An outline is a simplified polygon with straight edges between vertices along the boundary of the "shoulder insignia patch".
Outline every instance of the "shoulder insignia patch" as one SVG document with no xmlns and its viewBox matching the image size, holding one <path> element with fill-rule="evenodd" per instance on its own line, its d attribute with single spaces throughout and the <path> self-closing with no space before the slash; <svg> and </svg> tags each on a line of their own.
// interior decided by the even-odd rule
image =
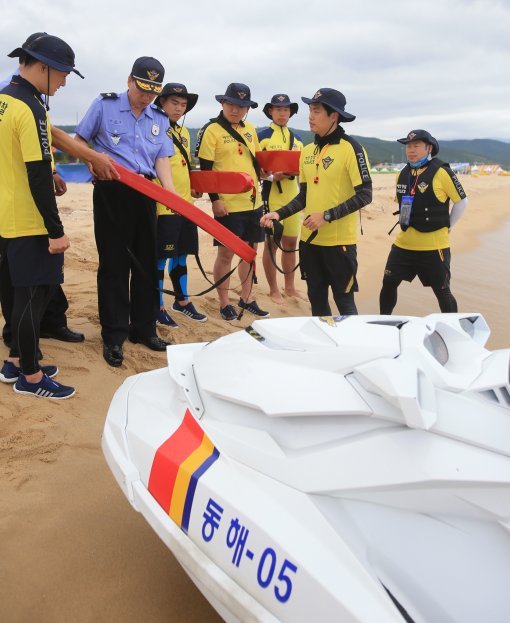
<svg viewBox="0 0 510 623">
<path fill-rule="evenodd" d="M 104 99 L 116 99 L 120 96 L 116 93 L 110 92 L 106 93 L 101 93 L 100 96 Z"/>
</svg>

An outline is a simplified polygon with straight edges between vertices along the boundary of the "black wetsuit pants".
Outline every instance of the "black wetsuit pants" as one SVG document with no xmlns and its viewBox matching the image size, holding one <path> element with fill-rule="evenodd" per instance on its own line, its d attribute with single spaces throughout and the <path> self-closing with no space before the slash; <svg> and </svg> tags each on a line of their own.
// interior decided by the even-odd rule
<svg viewBox="0 0 510 623">
<path fill-rule="evenodd" d="M 11 314 L 12 342 L 9 354 L 10 357 L 19 357 L 21 370 L 26 375 L 35 374 L 40 368 L 38 362 L 38 351 L 41 320 L 48 303 L 58 286 L 54 285 L 40 285 L 27 287 L 15 287 Z"/>
<path fill-rule="evenodd" d="M 12 343 L 12 335 L 11 322 L 12 308 L 14 301 L 14 289 L 12 284 L 7 261 L 2 261 L 0 264 L 0 305 L 5 324 L 2 330 L 2 338 L 8 346 Z M 67 320 L 66 313 L 69 306 L 66 296 L 60 284 L 54 290 L 41 320 L 41 331 L 51 331 L 58 328 L 67 326 Z"/>
</svg>

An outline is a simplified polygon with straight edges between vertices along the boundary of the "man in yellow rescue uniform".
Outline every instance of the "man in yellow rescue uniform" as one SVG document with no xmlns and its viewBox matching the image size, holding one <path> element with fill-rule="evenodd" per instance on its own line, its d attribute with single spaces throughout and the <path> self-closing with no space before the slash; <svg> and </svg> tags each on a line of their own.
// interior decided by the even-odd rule
<svg viewBox="0 0 510 623">
<path fill-rule="evenodd" d="M 270 102 L 265 104 L 263 112 L 272 122 L 269 127 L 258 130 L 258 136 L 261 149 L 270 151 L 285 150 L 302 150 L 303 146 L 301 138 L 293 133 L 287 126 L 290 117 L 298 112 L 298 103 L 291 103 L 288 95 L 280 93 L 273 96 Z M 304 298 L 295 288 L 295 277 L 296 255 L 295 251 L 301 227 L 301 215 L 297 213 L 282 221 L 283 228 L 281 243 L 283 249 L 281 262 L 284 275 L 284 293 L 287 296 Z M 281 171 L 274 171 L 270 179 L 264 180 L 262 184 L 262 193 L 263 199 L 269 211 L 273 211 L 289 203 L 299 192 L 299 186 L 297 177 Z M 270 297 L 276 304 L 283 304 L 284 300 L 278 286 L 276 270 L 274 259 L 276 255 L 277 246 L 269 236 L 264 246 L 263 259 L 263 266 L 270 290 Z"/>
<path fill-rule="evenodd" d="M 198 234 L 196 224 L 158 203 L 157 208 L 158 219 L 157 224 L 158 270 L 160 290 L 163 289 L 165 267 L 168 261 L 168 272 L 175 294 L 175 299 L 171 311 L 183 314 L 192 321 L 203 322 L 207 321 L 207 316 L 197 311 L 188 296 L 187 254 L 198 254 Z M 171 124 L 166 132 L 173 141 L 175 152 L 170 158 L 173 180 L 176 193 L 192 204 L 194 194 L 190 186 L 190 172 L 192 168 L 190 148 L 190 134 L 183 122 L 180 126 L 178 121 L 194 107 L 198 99 L 198 95 L 187 91 L 186 85 L 179 83 L 167 83 L 154 103 L 165 111 Z M 177 324 L 164 307 L 163 293 L 160 291 L 160 310 L 158 316 L 158 323 L 173 328 L 177 328 Z"/>
<path fill-rule="evenodd" d="M 411 282 L 417 275 L 424 286 L 430 286 L 438 301 L 441 312 L 457 313 L 457 303 L 450 289 L 450 256 L 449 231 L 462 215 L 467 205 L 467 198 L 463 188 L 450 166 L 435 157 L 439 150 L 439 143 L 427 130 L 417 129 L 397 141 L 406 145 L 407 164 L 398 176 L 396 190 L 399 207 L 399 222 L 401 229 L 393 244 L 386 264 L 380 298 L 380 314 L 391 314 L 397 302 L 397 290 L 402 280 Z M 450 214 L 450 200 L 454 203 Z"/>
<path fill-rule="evenodd" d="M 38 360 L 40 322 L 48 302 L 64 278 L 64 253 L 70 245 L 58 212 L 53 181 L 51 147 L 51 131 L 48 114 L 48 99 L 60 88 L 65 86 L 68 75 L 72 72 L 83 77 L 74 66 L 75 54 L 66 42 L 55 36 L 43 35 L 18 48 L 12 54 L 20 58 L 20 73 L 0 93 L 0 262 L 7 262 L 14 293 L 10 320 L 13 339 L 9 355 L 0 372 L 0 380 L 5 383 L 12 383 L 15 393 L 56 400 L 68 399 L 75 394 L 75 389 L 53 380 L 60 370 L 55 366 L 40 366 Z"/>
<path fill-rule="evenodd" d="M 254 248 L 264 239 L 264 233 L 258 224 L 262 214 L 261 198 L 258 189 L 259 168 L 254 155 L 260 148 L 255 127 L 244 119 L 250 108 L 255 108 L 259 105 L 251 99 L 250 87 L 242 83 L 231 83 L 227 88 L 225 94 L 214 96 L 222 107 L 222 111 L 200 130 L 197 139 L 196 155 L 199 159 L 201 170 L 240 172 L 248 173 L 253 178 L 254 190 L 239 194 L 209 194 L 215 219 Z M 269 316 L 269 312 L 262 310 L 251 296 L 252 284 L 249 264 L 243 261 L 239 266 L 239 276 L 241 280 L 241 296 L 237 306 L 259 317 Z M 214 244 L 219 248 L 213 271 L 215 283 L 230 271 L 234 251 L 221 245 L 215 240 Z M 217 288 L 220 306 L 220 315 L 225 320 L 230 321 L 238 319 L 238 313 L 229 301 L 228 289 L 230 281 L 227 277 Z"/>
<path fill-rule="evenodd" d="M 346 99 L 342 93 L 332 88 L 320 88 L 312 98 L 301 98 L 309 107 L 309 118 L 310 130 L 315 132 L 315 142 L 302 149 L 300 161 L 300 193 L 289 203 L 278 210 L 267 214 L 261 220 L 261 227 L 271 226 L 271 220 L 282 220 L 304 209 L 305 215 L 299 249 L 302 275 L 306 282 L 313 316 L 331 316 L 331 310 L 328 299 L 330 287 L 340 315 L 358 314 L 354 299 L 354 292 L 358 290 L 356 277 L 357 269 L 357 251 L 356 247 L 358 222 L 357 212 L 372 201 L 372 186 L 367 155 L 363 147 L 345 132 L 339 123 L 353 121 L 355 116 L 345 111 Z"/>
</svg>

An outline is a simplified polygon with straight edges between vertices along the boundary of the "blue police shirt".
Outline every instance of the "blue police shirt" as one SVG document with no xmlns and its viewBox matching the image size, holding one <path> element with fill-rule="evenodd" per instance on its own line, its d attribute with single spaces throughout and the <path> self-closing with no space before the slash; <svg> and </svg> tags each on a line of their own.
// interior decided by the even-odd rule
<svg viewBox="0 0 510 623">
<path fill-rule="evenodd" d="M 106 153 L 112 157 L 118 163 L 140 174 L 156 176 L 154 164 L 158 158 L 173 156 L 175 152 L 172 140 L 166 134 L 169 124 L 168 117 L 153 104 L 145 108 L 137 119 L 133 112 L 128 99 L 127 90 L 117 97 L 99 96 L 92 104 L 76 128 L 76 133 L 86 141 L 91 141 L 95 150 Z"/>
</svg>

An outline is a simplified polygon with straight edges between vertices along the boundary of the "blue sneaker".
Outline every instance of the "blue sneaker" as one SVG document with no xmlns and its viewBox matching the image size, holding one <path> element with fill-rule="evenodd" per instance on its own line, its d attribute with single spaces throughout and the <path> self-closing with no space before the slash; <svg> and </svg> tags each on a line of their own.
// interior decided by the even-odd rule
<svg viewBox="0 0 510 623">
<path fill-rule="evenodd" d="M 220 309 L 220 314 L 223 319 L 227 321 L 231 321 L 236 320 L 238 319 L 238 315 L 235 309 L 232 305 L 229 304 L 224 307 Z"/>
<path fill-rule="evenodd" d="M 178 328 L 178 325 L 169 314 L 166 309 L 160 309 L 158 314 L 157 321 L 158 324 L 167 326 L 171 328 Z"/>
<path fill-rule="evenodd" d="M 32 395 L 41 398 L 47 398 L 55 400 L 63 400 L 72 397 L 77 391 L 72 387 L 63 385 L 51 379 L 44 374 L 40 382 L 36 383 L 29 383 L 21 372 L 20 375 L 13 387 L 14 393 Z"/>
<path fill-rule="evenodd" d="M 249 303 L 245 303 L 241 297 L 239 300 L 238 306 L 243 309 L 259 317 L 266 317 L 270 316 L 270 313 L 261 309 L 258 305 L 255 300 Z"/>
<path fill-rule="evenodd" d="M 172 306 L 172 310 L 178 313 L 182 313 L 190 319 L 194 321 L 201 322 L 207 321 L 207 316 L 197 311 L 192 302 L 190 302 L 184 306 L 181 305 L 175 300 Z"/>
<path fill-rule="evenodd" d="M 21 373 L 21 369 L 13 363 L 9 361 L 5 361 L 0 371 L 0 382 L 7 383 L 15 383 L 18 379 Z M 55 377 L 59 371 L 57 367 L 52 365 L 47 365 L 40 368 L 43 373 L 50 378 Z"/>
</svg>

